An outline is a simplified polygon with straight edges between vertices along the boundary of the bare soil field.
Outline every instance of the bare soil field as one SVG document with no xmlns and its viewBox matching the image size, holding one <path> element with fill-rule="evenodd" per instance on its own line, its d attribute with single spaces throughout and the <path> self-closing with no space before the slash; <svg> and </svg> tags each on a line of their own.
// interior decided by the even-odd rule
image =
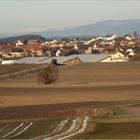
<svg viewBox="0 0 140 140">
<path fill-rule="evenodd" d="M 79 65 L 61 67 L 59 70 L 59 76 L 58 80 L 54 83 L 48 85 L 38 84 L 36 75 L 29 76 L 11 80 L 6 80 L 0 81 L 0 124 L 4 122 L 8 123 L 20 121 L 31 121 L 27 126 L 32 122 L 36 120 L 41 120 L 53 118 L 57 120 L 68 119 L 73 119 L 78 116 L 82 117 L 80 122 L 84 124 L 84 116 L 89 116 L 89 124 L 85 132 L 78 135 L 74 132 L 68 133 L 66 137 L 72 136 L 74 133 L 77 135 L 71 138 L 84 138 L 82 139 L 91 138 L 129 138 L 130 130 L 126 129 L 124 136 L 121 130 L 133 125 L 137 127 L 137 131 L 131 133 L 131 138 L 135 138 L 137 133 L 137 138 L 140 138 L 139 131 L 140 133 L 140 128 L 138 124 L 140 123 L 140 62 L 130 62 L 128 63 L 97 63 L 77 64 Z M 27 137 L 26 133 L 16 138 L 32 138 L 32 136 L 28 134 L 29 137 Z M 115 131 L 116 127 L 118 130 L 120 126 L 120 130 L 118 133 L 119 136 L 114 136 Z M 79 124 L 79 130 L 82 129 L 82 124 Z M 33 134 L 37 130 L 32 130 Z M 105 129 L 110 131 L 108 132 L 104 131 Z M 98 137 L 99 134 L 102 137 Z M 44 132 L 41 133 L 44 135 Z M 4 133 L 6 133 L 3 129 Z"/>
</svg>

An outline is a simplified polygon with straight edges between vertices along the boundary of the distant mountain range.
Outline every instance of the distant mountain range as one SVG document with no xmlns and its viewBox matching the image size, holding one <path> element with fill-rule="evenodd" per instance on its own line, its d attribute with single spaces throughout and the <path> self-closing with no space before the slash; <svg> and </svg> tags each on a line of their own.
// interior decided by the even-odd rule
<svg viewBox="0 0 140 140">
<path fill-rule="evenodd" d="M 14 43 L 18 40 L 24 41 L 27 40 L 27 41 L 30 40 L 36 40 L 43 41 L 47 40 L 43 37 L 39 35 L 20 35 L 16 36 L 3 38 L 0 39 L 0 43 Z"/>
<path fill-rule="evenodd" d="M 51 31 L 41 32 L 40 35 L 47 37 L 56 37 L 63 36 L 61 37 L 76 36 L 88 36 L 101 35 L 112 34 L 121 35 L 125 35 L 129 33 L 133 33 L 135 31 L 140 32 L 140 19 L 136 19 L 138 20 L 111 20 L 99 22 L 93 24 L 80 26 L 79 27 L 71 28 L 64 30 L 59 31 L 55 30 Z"/>
<path fill-rule="evenodd" d="M 121 35 L 125 35 L 129 33 L 132 33 L 136 31 L 136 32 L 140 33 L 140 19 L 133 19 L 129 20 L 111 20 L 103 21 L 92 24 L 80 26 L 63 30 L 52 30 L 41 32 L 35 32 L 27 33 L 29 37 L 30 35 L 28 34 L 33 34 L 38 35 L 42 38 L 45 37 L 45 38 L 62 37 L 72 37 L 76 36 L 81 37 L 90 36 L 103 35 L 112 34 Z M 0 36 L 1 37 L 2 37 L 1 33 Z M 15 36 L 14 33 L 13 36 Z M 18 35 L 17 33 L 16 36 Z"/>
</svg>

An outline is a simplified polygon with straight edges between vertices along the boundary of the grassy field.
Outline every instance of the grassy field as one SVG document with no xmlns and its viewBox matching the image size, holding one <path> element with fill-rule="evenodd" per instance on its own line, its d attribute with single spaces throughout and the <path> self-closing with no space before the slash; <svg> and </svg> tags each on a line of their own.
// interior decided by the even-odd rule
<svg viewBox="0 0 140 140">
<path fill-rule="evenodd" d="M 81 116 L 81 117 L 86 116 L 90 117 L 89 125 L 85 132 L 75 136 L 72 138 L 100 138 L 140 138 L 139 133 L 140 129 L 140 73 L 139 72 L 140 68 L 140 62 L 131 62 L 127 63 L 94 63 L 80 64 L 72 66 L 66 66 L 59 69 L 59 76 L 58 80 L 54 83 L 49 85 L 38 84 L 36 75 L 29 76 L 11 80 L 0 81 L 0 129 L 2 128 L 3 122 L 7 123 L 16 122 L 17 120 L 32 121 L 34 122 L 38 120 L 42 120 L 35 123 L 39 125 L 33 125 L 30 130 L 26 132 L 24 136 L 20 136 L 16 138 L 30 138 L 36 135 L 38 136 L 44 134 L 44 132 L 48 128 L 44 126 L 42 122 L 47 123 L 51 121 L 45 121 L 51 117 L 55 120 L 59 121 L 65 118 L 70 119 L 74 117 Z M 22 70 L 28 68 L 33 67 L 33 65 L 17 65 L 13 66 L 0 66 L 0 74 L 10 73 Z M 36 133 L 37 127 L 35 126 L 40 126 L 41 134 Z M 131 131 L 130 127 L 131 128 L 137 127 Z M 117 132 L 117 135 L 114 134 Z"/>
<path fill-rule="evenodd" d="M 136 122 L 132 123 L 134 122 L 126 123 L 127 122 L 123 123 L 124 122 L 120 123 L 102 123 L 96 124 L 96 128 L 95 129 L 88 132 L 80 135 L 76 137 L 73 138 L 80 139 L 139 139 L 140 137 L 140 122 Z"/>
<path fill-rule="evenodd" d="M 11 131 L 18 126 L 23 123 L 23 125 L 18 129 L 12 133 L 6 136 L 5 138 L 16 139 L 27 139 L 34 138 L 40 136 L 47 135 L 51 134 L 51 133 L 56 127 L 60 122 L 61 121 L 60 118 L 48 118 L 50 119 L 46 119 L 32 120 L 33 119 L 26 121 L 28 120 L 22 120 L 7 122 L 2 122 L 0 123 L 0 127 L 4 130 L 0 129 L 0 138 L 6 134 L 10 131 Z M 32 123 L 32 127 L 30 127 L 29 126 L 28 131 L 22 131 L 24 132 L 16 136 L 20 131 L 24 130 L 24 128 L 29 124 Z"/>
</svg>

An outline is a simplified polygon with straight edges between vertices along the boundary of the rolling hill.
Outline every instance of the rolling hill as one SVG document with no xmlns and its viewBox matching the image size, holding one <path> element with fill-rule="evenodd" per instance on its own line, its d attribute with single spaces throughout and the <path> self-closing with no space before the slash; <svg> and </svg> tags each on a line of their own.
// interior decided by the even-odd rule
<svg viewBox="0 0 140 140">
<path fill-rule="evenodd" d="M 9 36 L 2 33 L 0 35 L 0 41 L 7 42 L 8 39 L 8 42 L 12 42 L 16 40 L 26 40 L 40 38 L 38 39 L 42 41 L 46 38 L 51 38 L 55 37 L 59 38 L 64 37 L 83 37 L 101 35 L 113 34 L 120 35 L 125 35 L 129 33 L 137 32 L 140 33 L 140 19 L 131 19 L 129 20 L 109 20 L 97 22 L 92 24 L 84 25 L 72 28 L 70 28 L 63 30 L 51 30 L 40 32 L 32 32 L 24 33 L 27 35 L 25 35 L 18 34 L 18 33 L 11 35 L 15 37 L 10 37 L 4 38 L 5 36 Z M 2 37 L 3 35 L 3 39 Z"/>
<path fill-rule="evenodd" d="M 28 40 L 26 41 L 30 40 L 34 40 L 45 41 L 45 38 L 39 35 L 18 35 L 20 36 L 15 36 L 3 38 L 0 39 L 0 43 L 14 43 L 18 40 L 25 41 L 23 40 Z"/>
<path fill-rule="evenodd" d="M 101 35 L 112 34 L 121 35 L 125 35 L 129 33 L 133 33 L 135 31 L 140 32 L 140 19 L 135 19 L 137 20 L 110 20 L 98 22 L 93 24 L 80 26 L 59 31 L 57 30 L 48 31 L 44 32 L 40 32 L 39 34 L 46 37 L 61 37 L 78 36 L 88 36 Z"/>
</svg>

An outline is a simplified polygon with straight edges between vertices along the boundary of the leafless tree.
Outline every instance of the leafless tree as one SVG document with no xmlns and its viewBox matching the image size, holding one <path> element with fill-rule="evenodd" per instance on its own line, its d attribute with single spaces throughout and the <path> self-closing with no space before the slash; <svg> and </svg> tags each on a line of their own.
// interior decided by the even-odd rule
<svg viewBox="0 0 140 140">
<path fill-rule="evenodd" d="M 46 84 L 50 84 L 56 81 L 58 77 L 58 69 L 54 66 L 56 65 L 51 65 L 53 64 L 49 65 L 46 67 L 39 70 L 37 76 L 37 80 L 39 84 L 41 83 Z"/>
</svg>

